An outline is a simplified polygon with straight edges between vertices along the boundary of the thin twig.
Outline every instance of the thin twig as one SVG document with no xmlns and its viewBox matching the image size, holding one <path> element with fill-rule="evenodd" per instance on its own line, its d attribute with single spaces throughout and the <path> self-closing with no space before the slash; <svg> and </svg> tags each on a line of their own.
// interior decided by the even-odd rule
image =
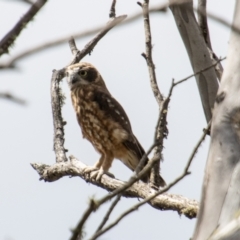
<svg viewBox="0 0 240 240">
<path fill-rule="evenodd" d="M 47 1 L 48 0 L 39 0 L 35 2 L 26 13 L 18 22 L 4 37 L 0 42 L 0 56 L 4 54 L 9 52 L 9 49 L 15 41 L 20 33 L 33 18 Z"/>
<path fill-rule="evenodd" d="M 155 66 L 153 62 L 152 55 L 152 42 L 150 22 L 149 15 L 149 10 L 148 3 L 149 5 L 149 0 L 144 0 L 143 4 L 141 4 L 143 12 L 144 25 L 145 35 L 145 45 L 146 53 L 144 54 L 145 53 L 142 54 L 144 57 L 147 63 L 149 74 L 152 90 L 155 98 L 160 108 L 163 101 L 163 97 L 158 86 L 156 76 L 155 70 Z"/>
<path fill-rule="evenodd" d="M 77 239 L 81 240 L 82 239 L 83 231 L 82 233 L 83 226 L 85 222 L 88 218 L 91 213 L 92 209 L 94 209 L 95 203 L 94 205 L 94 201 L 95 200 L 91 199 L 89 205 L 92 207 L 88 209 L 87 210 L 83 215 L 83 216 L 74 230 L 72 230 L 73 233 L 70 239 L 71 240 L 79 240 Z"/>
<path fill-rule="evenodd" d="M 117 204 L 120 200 L 122 195 L 120 193 L 113 202 L 109 209 L 108 210 L 99 226 L 96 231 L 97 232 L 101 230 L 104 226 L 108 220 L 110 215 Z"/>
<path fill-rule="evenodd" d="M 211 68 L 214 67 L 220 62 L 226 59 L 226 57 L 222 58 L 220 58 L 217 62 L 204 69 L 201 70 L 186 77 L 174 83 L 174 87 L 175 86 L 182 83 L 183 82 L 203 72 L 206 71 Z"/>
<path fill-rule="evenodd" d="M 68 42 L 69 44 L 69 46 L 73 55 L 75 56 L 78 52 L 79 50 L 77 48 L 75 41 L 73 37 L 71 37 Z"/>
<path fill-rule="evenodd" d="M 0 92 L 0 98 L 12 101 L 12 102 L 17 103 L 23 105 L 27 104 L 26 103 L 26 101 L 13 95 L 9 93 L 5 93 L 1 92 L 3 93 Z"/>
<path fill-rule="evenodd" d="M 88 54 L 92 52 L 93 49 L 101 38 L 104 37 L 106 33 L 118 24 L 124 20 L 127 16 L 128 15 L 122 15 L 120 16 L 110 20 L 107 24 L 88 44 L 84 45 L 86 46 L 80 51 L 78 51 L 71 63 L 70 65 L 74 64 L 78 62 L 84 57 Z"/>
<path fill-rule="evenodd" d="M 210 123 L 209 123 L 201 137 L 197 144 L 196 145 L 188 160 L 185 168 L 184 169 L 182 174 L 172 182 L 160 191 L 158 191 L 145 199 L 139 203 L 133 206 L 123 213 L 113 222 L 103 229 L 94 234 L 90 239 L 90 240 L 94 240 L 115 226 L 125 217 L 132 212 L 137 210 L 137 209 L 150 201 L 159 195 L 167 191 L 172 187 L 175 185 L 186 176 L 190 174 L 189 169 L 193 159 L 196 154 L 197 151 L 204 140 L 210 127 Z M 171 86 L 171 88 L 169 92 L 172 92 L 172 90 L 174 87 L 174 81 Z"/>
<path fill-rule="evenodd" d="M 113 0 L 112 3 L 110 10 L 109 17 L 110 18 L 115 18 L 116 16 L 116 12 L 115 8 L 116 4 L 116 0 Z"/>
</svg>

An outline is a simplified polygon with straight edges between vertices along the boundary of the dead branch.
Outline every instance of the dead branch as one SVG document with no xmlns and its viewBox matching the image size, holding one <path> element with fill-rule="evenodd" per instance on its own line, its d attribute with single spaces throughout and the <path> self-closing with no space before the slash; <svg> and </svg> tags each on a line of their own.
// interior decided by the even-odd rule
<svg viewBox="0 0 240 240">
<path fill-rule="evenodd" d="M 146 61 L 148 67 L 149 75 L 152 91 L 156 100 L 158 104 L 159 110 L 159 116 L 163 105 L 163 103 L 164 99 L 158 86 L 157 81 L 155 70 L 155 65 L 152 58 L 152 39 L 150 23 L 149 12 L 149 0 L 144 0 L 143 3 L 137 2 L 142 8 L 145 34 L 145 49 L 146 53 L 142 53 L 142 55 Z M 151 186 L 156 188 L 157 189 L 162 185 L 164 184 L 161 179 L 159 175 L 160 169 L 160 162 L 162 158 L 163 142 L 163 138 L 160 137 L 164 135 L 162 133 L 160 130 L 160 126 L 159 124 L 156 128 L 155 138 L 154 142 L 159 141 L 159 145 L 156 146 L 154 150 L 154 158 L 156 162 L 153 166 L 151 170 L 150 178 L 150 182 Z M 164 125 L 164 132 L 166 138 L 167 129 L 167 123 L 165 120 Z"/>
<path fill-rule="evenodd" d="M 52 166 L 40 163 L 31 163 L 32 167 L 37 171 L 40 177 L 40 180 L 43 180 L 47 182 L 52 182 L 57 180 L 65 176 L 74 177 L 78 176 L 87 182 L 104 189 L 112 193 L 114 191 L 122 188 L 127 183 L 121 181 L 117 179 L 112 178 L 107 175 L 102 176 L 101 182 L 98 182 L 92 179 L 91 176 L 84 175 L 83 171 L 86 165 L 71 155 L 70 161 L 66 162 L 57 163 Z M 175 211 L 179 214 L 182 214 L 189 218 L 195 218 L 198 210 L 198 205 L 197 201 L 188 199 L 182 196 L 173 194 L 163 194 L 152 200 L 149 204 L 153 207 L 160 210 L 171 210 Z M 138 182 L 129 187 L 122 192 L 122 196 L 130 198 L 139 198 L 146 199 L 150 195 L 156 192 L 156 191 L 147 185 L 139 181 Z M 99 202 L 103 202 L 104 200 L 94 200 L 94 205 L 91 204 L 94 209 L 99 205 Z M 105 200 L 107 201 L 110 199 Z"/>
<path fill-rule="evenodd" d="M 43 6 L 47 1 L 48 0 L 39 0 L 35 2 L 26 13 L 18 22 L 4 37 L 0 42 L 0 56 L 4 54 L 9 52 L 9 49 L 15 41 L 20 33 L 33 18 Z"/>
</svg>

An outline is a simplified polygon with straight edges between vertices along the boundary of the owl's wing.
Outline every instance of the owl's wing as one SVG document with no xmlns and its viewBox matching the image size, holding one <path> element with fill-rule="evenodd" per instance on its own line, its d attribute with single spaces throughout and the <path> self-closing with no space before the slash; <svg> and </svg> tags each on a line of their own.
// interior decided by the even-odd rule
<svg viewBox="0 0 240 240">
<path fill-rule="evenodd" d="M 112 119 L 116 122 L 119 123 L 122 128 L 130 134 L 132 134 L 132 131 L 130 122 L 127 115 L 124 110 L 123 108 L 118 101 L 111 96 L 109 92 L 103 90 L 97 89 L 98 90 L 94 93 L 93 100 L 94 101 L 95 101 L 98 103 L 99 107 L 106 115 L 108 117 Z"/>
<path fill-rule="evenodd" d="M 120 103 L 110 95 L 110 93 L 103 90 L 97 89 L 99 90 L 95 92 L 93 100 L 97 102 L 99 106 L 99 108 L 105 112 L 108 116 L 114 120 L 114 121 L 119 123 L 123 129 L 129 133 L 129 138 L 123 142 L 123 145 L 132 153 L 136 156 L 137 162 L 138 163 L 145 153 L 145 152 L 141 145 L 138 141 L 137 139 L 132 132 L 131 125 L 127 115 L 124 110 Z M 147 164 L 148 160 L 147 158 L 144 165 Z M 134 166 L 135 168 L 131 170 L 136 170 L 134 169 L 138 166 Z"/>
</svg>

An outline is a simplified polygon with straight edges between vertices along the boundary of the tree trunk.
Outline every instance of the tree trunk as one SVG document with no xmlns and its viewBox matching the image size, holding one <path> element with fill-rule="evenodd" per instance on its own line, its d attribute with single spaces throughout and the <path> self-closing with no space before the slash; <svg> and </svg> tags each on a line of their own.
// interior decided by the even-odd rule
<svg viewBox="0 0 240 240">
<path fill-rule="evenodd" d="M 213 114 L 211 133 L 211 141 L 206 168 L 205 172 L 200 209 L 193 239 L 195 240 L 216 239 L 240 239 L 239 231 L 231 234 L 222 238 L 214 238 L 215 235 L 239 214 L 240 198 L 240 111 L 240 34 L 232 31 L 230 41 L 225 70 L 222 78 L 221 85 L 216 98 Z M 240 0 L 237 0 L 236 2 L 233 26 L 240 28 Z"/>
</svg>

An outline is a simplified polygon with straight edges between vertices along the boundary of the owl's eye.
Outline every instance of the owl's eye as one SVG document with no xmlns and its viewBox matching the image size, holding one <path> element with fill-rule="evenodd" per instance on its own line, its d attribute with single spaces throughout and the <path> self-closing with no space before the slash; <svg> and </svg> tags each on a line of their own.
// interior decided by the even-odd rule
<svg viewBox="0 0 240 240">
<path fill-rule="evenodd" d="M 80 76 L 85 77 L 87 76 L 87 71 L 84 70 L 79 72 Z"/>
</svg>

